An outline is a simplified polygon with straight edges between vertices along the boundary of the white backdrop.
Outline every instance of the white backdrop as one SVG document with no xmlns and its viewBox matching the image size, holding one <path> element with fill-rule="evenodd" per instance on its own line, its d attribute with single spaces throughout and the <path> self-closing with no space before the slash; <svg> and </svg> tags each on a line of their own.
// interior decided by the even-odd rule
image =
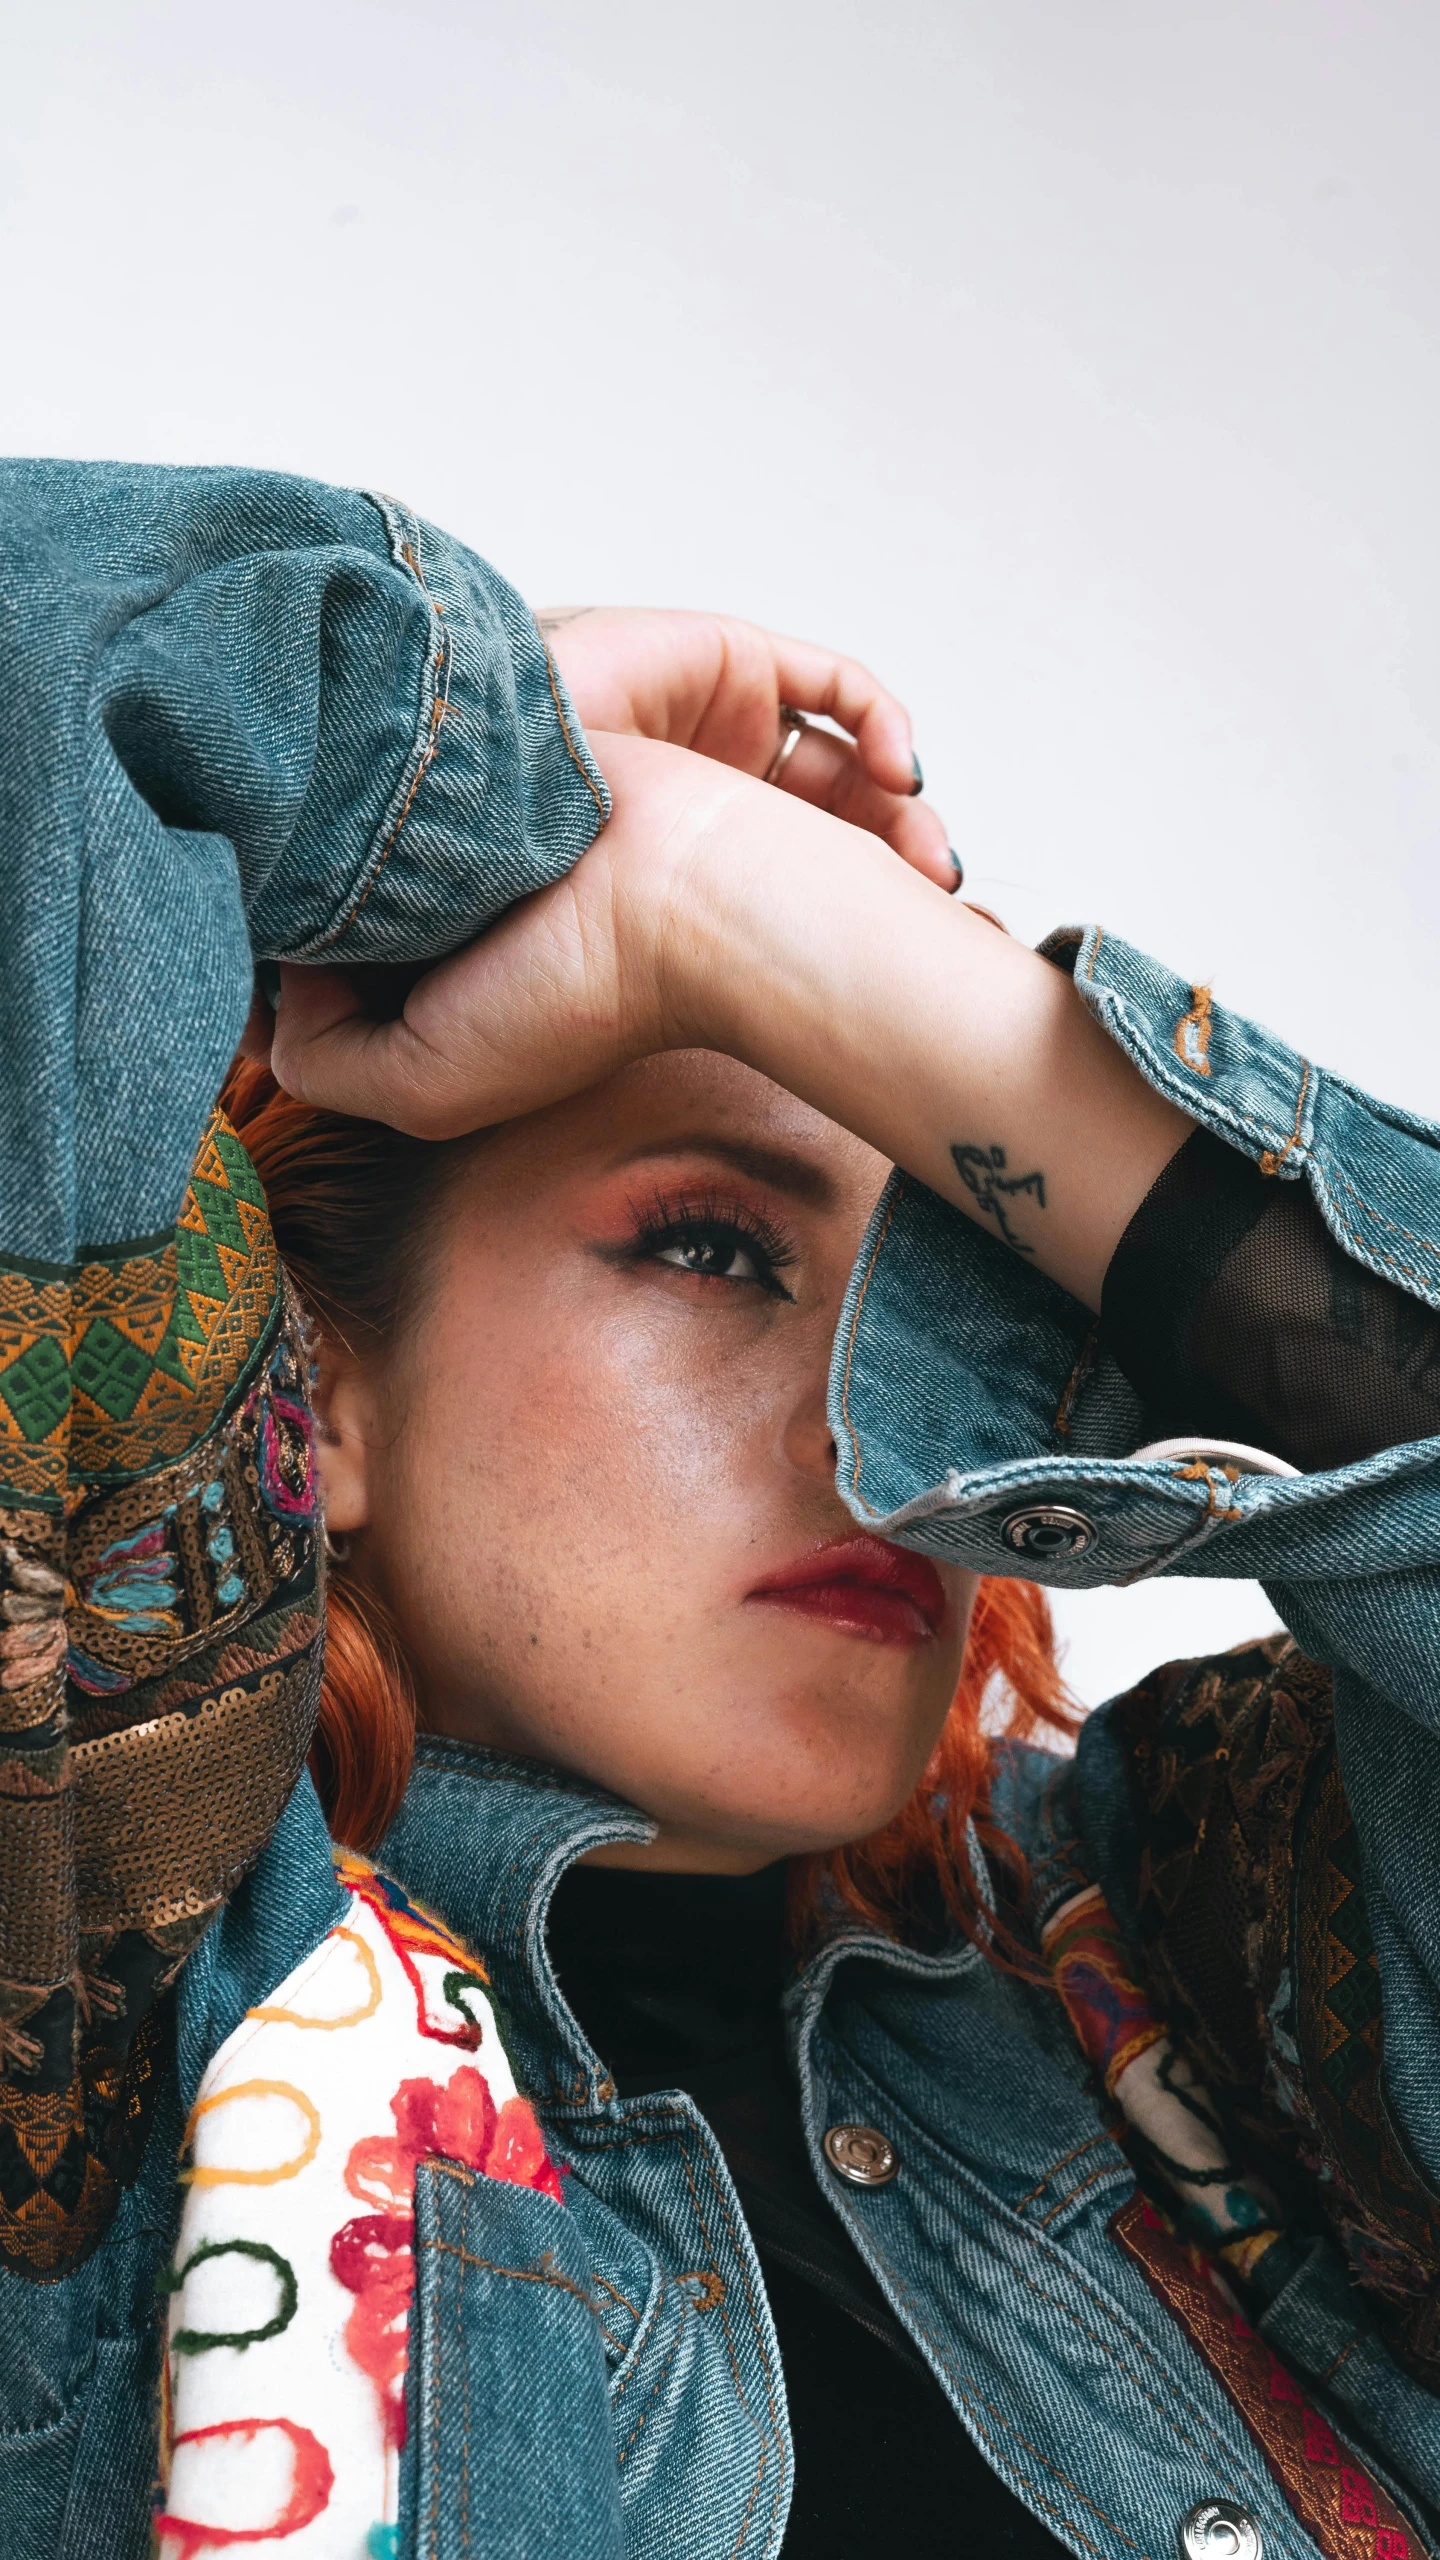
<svg viewBox="0 0 1440 2560">
<path fill-rule="evenodd" d="M 874 662 L 911 702 L 928 779 L 979 894 L 1025 933 L 1096 913 L 1328 1062 L 1409 1105 L 1440 1112 L 1432 985 L 1440 936 L 1436 453 L 1440 453 L 1440 15 L 1423 0 L 735 0 L 425 0 L 88 0 L 23 12 L 13 1 L 0 32 L 0 442 L 10 450 L 267 463 L 394 489 L 494 557 L 534 601 L 671 600 L 718 604 L 843 644 Z M 1075 1681 L 1093 1699 L 1159 1656 L 1248 1633 L 1267 1613 L 1249 1586 L 1167 1586 L 1064 1603 Z"/>
</svg>

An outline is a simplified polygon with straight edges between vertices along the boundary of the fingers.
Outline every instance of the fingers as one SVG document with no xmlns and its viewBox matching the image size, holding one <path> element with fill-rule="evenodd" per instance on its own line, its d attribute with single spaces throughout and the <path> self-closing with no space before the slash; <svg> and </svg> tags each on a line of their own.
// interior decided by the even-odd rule
<svg viewBox="0 0 1440 2560">
<path fill-rule="evenodd" d="M 910 795 L 898 796 L 878 785 L 848 743 L 818 729 L 805 732 L 785 765 L 780 787 L 837 817 L 883 838 L 892 849 L 924 876 L 950 892 L 958 887 L 960 877 L 942 821 L 928 805 Z"/>
<path fill-rule="evenodd" d="M 897 797 L 915 796 L 921 784 L 920 768 L 914 754 L 910 715 L 863 665 L 810 643 L 770 634 L 781 700 L 796 709 L 830 718 L 854 739 L 861 764 L 874 785 Z"/>
<path fill-rule="evenodd" d="M 421 1139 L 444 1140 L 526 1114 L 604 1078 L 626 1055 L 603 855 L 588 854 L 589 914 L 572 874 L 521 903 L 477 941 L 426 971 L 408 990 L 402 1013 L 377 1020 L 365 989 L 340 969 L 283 966 L 271 1061 L 276 1078 L 290 1094 L 318 1108 L 379 1120 Z"/>
</svg>

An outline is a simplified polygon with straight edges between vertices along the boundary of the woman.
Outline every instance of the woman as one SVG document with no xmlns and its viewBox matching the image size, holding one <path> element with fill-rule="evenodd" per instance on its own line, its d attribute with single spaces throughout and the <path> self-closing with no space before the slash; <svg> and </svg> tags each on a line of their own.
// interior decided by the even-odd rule
<svg viewBox="0 0 1440 2560">
<path fill-rule="evenodd" d="M 58 2550 L 118 2549 L 147 2376 L 134 2283 L 175 2210 L 163 2158 L 190 2145 L 169 2340 L 175 2447 L 162 2551 L 282 2538 L 297 2552 L 903 2549 L 947 2531 L 1020 2550 L 1422 2551 L 1440 2465 L 1434 2345 L 1435 1953 L 1423 1854 L 1431 1831 L 1434 1144 L 1098 932 L 1026 953 L 858 831 L 671 745 L 594 730 L 614 812 L 583 860 L 408 990 L 287 968 L 272 1061 L 239 1069 L 193 1166 L 143 1384 L 98 1327 L 141 1349 L 139 1250 L 67 1258 L 71 1499 L 10 1528 L 11 1620 L 30 1672 L 60 1623 L 70 1644 L 79 1972 L 15 2022 L 17 2073 L 75 2051 L 86 2098 L 72 2268 L 19 2298 L 18 2449 Z M 215 742 L 217 693 L 132 660 L 105 737 L 160 826 L 271 841 L 259 895 L 367 923 L 366 958 L 421 960 L 526 886 L 513 869 L 437 928 L 396 837 L 454 731 L 434 714 L 368 833 L 347 821 L 335 632 L 323 633 L 308 804 L 288 737 L 246 802 Z M 1064 1720 L 1036 1609 L 980 1573 L 1082 1582 L 1174 1569 L 1264 1574 L 1305 1649 L 1177 1668 L 1088 1724 L 1075 1762 L 979 1740 L 988 1671 L 1008 1674 L 1019 1718 Z M 315 1632 L 304 1404 L 311 1360 L 336 1591 L 318 1766 L 342 1837 L 383 1843 L 332 1873 L 300 1753 Z M 215 1383 L 210 1438 L 145 1468 L 135 1435 L 174 1372 Z M 101 1880 L 116 1907 L 151 1862 L 147 1924 L 86 1937 Z M 277 1300 L 257 1169 L 305 1315 Z M 487 841 L 438 776 L 440 841 Z M 254 579 L 219 657 L 261 634 Z M 255 945 L 316 955 L 289 917 Z"/>
</svg>

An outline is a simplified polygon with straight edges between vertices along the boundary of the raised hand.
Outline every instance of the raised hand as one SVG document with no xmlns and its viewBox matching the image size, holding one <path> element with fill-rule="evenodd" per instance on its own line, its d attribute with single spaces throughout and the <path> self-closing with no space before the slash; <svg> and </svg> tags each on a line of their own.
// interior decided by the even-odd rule
<svg viewBox="0 0 1440 2560">
<path fill-rule="evenodd" d="M 754 1066 L 891 1157 L 1093 1308 L 1117 1236 L 1192 1124 L 1146 1085 L 1092 1018 L 1067 977 L 888 853 L 876 839 L 690 751 L 590 732 L 614 796 L 614 816 L 568 875 L 509 911 L 488 933 L 418 981 L 398 1018 L 378 1021 L 341 971 L 287 967 L 271 1059 L 279 1080 L 302 1099 L 440 1139 L 536 1110 L 601 1081 L 634 1058 L 671 1048 L 715 1048 Z"/>
<path fill-rule="evenodd" d="M 779 787 L 883 839 L 918 870 L 949 891 L 958 885 L 959 869 L 940 819 L 917 796 L 921 786 L 908 712 L 861 664 L 817 645 L 781 636 L 738 618 L 674 609 L 593 607 L 541 609 L 537 619 L 586 729 L 674 743 L 763 779 L 785 751 Z M 781 708 L 833 720 L 847 737 L 807 726 L 789 743 Z"/>
</svg>

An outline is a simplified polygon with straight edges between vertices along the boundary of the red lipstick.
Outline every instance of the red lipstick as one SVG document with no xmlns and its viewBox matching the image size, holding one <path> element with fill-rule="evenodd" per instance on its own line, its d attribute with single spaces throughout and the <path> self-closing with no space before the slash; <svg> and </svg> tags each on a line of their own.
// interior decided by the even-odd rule
<svg viewBox="0 0 1440 2560">
<path fill-rule="evenodd" d="M 768 1575 L 746 1598 L 803 1612 L 836 1630 L 874 1642 L 917 1645 L 938 1635 L 948 1611 L 945 1590 L 935 1566 L 923 1556 L 864 1534 L 856 1534 L 821 1547 Z"/>
</svg>

